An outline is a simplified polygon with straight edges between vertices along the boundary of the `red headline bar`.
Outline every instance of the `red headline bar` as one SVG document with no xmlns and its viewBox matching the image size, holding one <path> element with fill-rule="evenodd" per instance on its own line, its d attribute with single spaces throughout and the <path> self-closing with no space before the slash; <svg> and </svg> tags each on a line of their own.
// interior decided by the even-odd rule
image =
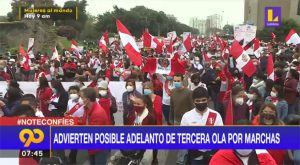
<svg viewBox="0 0 300 165">
<path fill-rule="evenodd" d="M 19 125 L 34 125 L 32 126 L 39 125 L 69 125 L 78 125 L 78 118 L 70 117 L 66 117 L 62 118 L 54 117 L 41 118 L 33 117 L 0 117 L 0 124 L 1 126 L 8 125 L 12 126 Z"/>
</svg>

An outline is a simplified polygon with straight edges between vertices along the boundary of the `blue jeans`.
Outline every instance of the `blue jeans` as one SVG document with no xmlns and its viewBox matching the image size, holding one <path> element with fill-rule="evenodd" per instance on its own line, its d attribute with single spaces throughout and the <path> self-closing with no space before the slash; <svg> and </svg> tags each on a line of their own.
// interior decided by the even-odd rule
<svg viewBox="0 0 300 165">
<path fill-rule="evenodd" d="M 165 119 L 167 122 L 168 125 L 169 123 L 169 119 L 170 105 L 167 105 L 163 104 L 162 107 L 163 114 Z"/>
<path fill-rule="evenodd" d="M 188 151 L 186 150 L 178 150 L 177 157 L 177 161 L 175 162 L 179 165 L 184 165 L 186 163 L 187 159 L 187 155 Z"/>
<path fill-rule="evenodd" d="M 110 151 L 109 150 L 106 150 L 99 152 L 94 155 L 90 155 L 89 157 L 90 165 L 106 165 L 108 157 L 109 157 L 110 153 Z"/>
<path fill-rule="evenodd" d="M 300 165 L 300 150 L 294 150 L 293 153 L 294 161 L 294 165 Z"/>
</svg>

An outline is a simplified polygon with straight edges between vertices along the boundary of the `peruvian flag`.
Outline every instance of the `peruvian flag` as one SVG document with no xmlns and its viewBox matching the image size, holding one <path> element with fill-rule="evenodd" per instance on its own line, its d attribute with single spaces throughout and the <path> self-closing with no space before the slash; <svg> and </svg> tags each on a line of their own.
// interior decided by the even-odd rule
<svg viewBox="0 0 300 165">
<path fill-rule="evenodd" d="M 121 40 L 121 41 L 125 49 L 125 50 L 133 64 L 140 66 L 142 63 L 142 59 L 141 55 L 134 38 L 133 38 L 131 34 L 123 24 L 117 19 L 116 20 L 117 27 Z"/>
<path fill-rule="evenodd" d="M 268 77 L 266 78 L 271 79 L 274 81 L 274 69 L 273 60 L 272 53 L 270 53 L 268 57 L 267 68 L 266 69 Z"/>
<path fill-rule="evenodd" d="M 183 74 L 185 73 L 185 69 L 184 66 L 179 63 L 178 59 L 172 58 L 174 59 L 168 58 L 147 58 L 146 61 L 145 65 L 142 69 L 143 72 L 154 73 L 165 74 L 170 75 L 174 75 L 175 73 L 179 73 Z"/>
<path fill-rule="evenodd" d="M 248 55 L 244 50 L 241 45 L 240 45 L 238 41 L 234 41 L 231 48 L 230 52 L 236 60 L 238 67 L 240 67 L 247 76 L 250 77 L 256 72 L 256 68 Z"/>
<path fill-rule="evenodd" d="M 173 32 L 168 32 L 167 34 L 167 38 L 170 39 L 170 43 L 172 43 L 173 40 L 174 42 L 177 38 L 177 34 L 176 31 L 171 31 Z"/>
<path fill-rule="evenodd" d="M 260 55 L 262 50 L 260 46 L 260 40 L 257 38 L 256 38 L 253 40 L 254 44 L 253 42 L 254 47 L 253 45 L 253 51 L 254 55 L 258 58 L 260 58 Z"/>
<path fill-rule="evenodd" d="M 229 96 L 230 94 L 228 103 L 227 105 L 225 117 L 225 121 L 224 124 L 227 125 L 233 125 L 233 110 L 232 95 L 230 90 Z"/>
<path fill-rule="evenodd" d="M 108 32 L 106 31 L 101 38 L 99 42 L 99 48 L 101 48 L 106 55 L 108 52 L 107 43 L 109 42 L 108 37 Z"/>
<path fill-rule="evenodd" d="M 149 32 L 145 31 L 143 34 L 143 43 L 144 47 L 148 48 L 152 48 L 156 50 L 157 53 L 161 54 L 163 49 L 164 44 L 160 42 L 159 41 L 156 37 L 152 36 Z"/>
<path fill-rule="evenodd" d="M 54 60 L 58 60 L 59 62 L 58 54 L 58 52 L 55 46 L 52 51 L 53 55 L 52 53 L 52 58 L 50 59 Z"/>
<path fill-rule="evenodd" d="M 71 45 L 71 47 L 69 49 L 70 52 L 76 51 L 78 49 L 76 40 L 72 40 Z"/>
<path fill-rule="evenodd" d="M 30 69 L 30 63 L 31 63 L 30 59 L 28 55 L 25 51 L 23 47 L 24 46 L 20 46 L 19 48 L 19 52 L 22 57 L 22 59 L 21 64 L 25 71 L 29 71 Z"/>
<path fill-rule="evenodd" d="M 210 59 L 207 53 L 208 52 L 203 51 L 203 53 L 202 53 L 204 61 L 210 61 Z"/>
<path fill-rule="evenodd" d="M 292 44 L 296 45 L 300 43 L 300 37 L 299 36 L 294 29 L 291 29 L 288 35 L 286 36 L 285 41 L 287 44 Z"/>
<path fill-rule="evenodd" d="M 34 38 L 29 38 L 28 44 L 28 48 L 27 53 L 28 54 L 30 58 L 34 58 L 33 48 L 34 42 Z"/>
<path fill-rule="evenodd" d="M 277 165 L 276 161 L 274 159 L 268 151 L 264 149 L 256 149 L 255 151 L 257 156 L 258 162 L 261 165 Z"/>
<path fill-rule="evenodd" d="M 229 57 L 229 53 L 230 53 L 229 47 L 225 47 L 223 53 L 223 59 L 227 59 Z"/>
<path fill-rule="evenodd" d="M 191 36 L 191 32 L 183 32 L 183 44 L 185 51 L 186 52 L 190 52 L 190 51 L 192 48 Z"/>
<path fill-rule="evenodd" d="M 276 36 L 273 32 L 271 33 L 272 39 L 273 41 L 276 37 Z"/>
</svg>

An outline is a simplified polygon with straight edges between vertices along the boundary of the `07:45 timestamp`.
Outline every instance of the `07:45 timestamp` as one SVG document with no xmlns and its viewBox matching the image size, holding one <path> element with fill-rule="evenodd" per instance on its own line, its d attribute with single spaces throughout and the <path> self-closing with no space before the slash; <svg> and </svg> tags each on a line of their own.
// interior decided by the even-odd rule
<svg viewBox="0 0 300 165">
<path fill-rule="evenodd" d="M 44 155 L 44 154 L 43 150 L 21 150 L 20 152 L 20 156 L 23 157 L 43 157 Z"/>
</svg>

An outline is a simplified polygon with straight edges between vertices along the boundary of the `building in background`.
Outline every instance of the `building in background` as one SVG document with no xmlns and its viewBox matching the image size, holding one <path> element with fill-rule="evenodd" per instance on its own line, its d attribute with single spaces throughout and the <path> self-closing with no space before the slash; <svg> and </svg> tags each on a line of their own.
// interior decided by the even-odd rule
<svg viewBox="0 0 300 165">
<path fill-rule="evenodd" d="M 190 17 L 190 21 L 189 26 L 190 26 L 199 30 L 199 34 L 201 35 L 206 33 L 206 20 L 202 20 L 195 17 L 191 18 Z"/>
<path fill-rule="evenodd" d="M 264 28 L 265 24 L 264 20 L 265 18 L 265 7 L 267 7 L 276 6 L 281 7 L 281 19 L 284 20 L 292 18 L 293 19 L 299 24 L 300 24 L 300 4 L 299 0 L 245 0 L 244 13 L 244 23 L 256 25 L 257 26 L 257 30 L 261 30 Z"/>
<path fill-rule="evenodd" d="M 222 15 L 216 14 L 208 16 L 207 15 L 206 24 L 206 34 L 211 35 L 217 34 L 216 33 L 221 31 L 223 27 L 222 26 Z"/>
</svg>

